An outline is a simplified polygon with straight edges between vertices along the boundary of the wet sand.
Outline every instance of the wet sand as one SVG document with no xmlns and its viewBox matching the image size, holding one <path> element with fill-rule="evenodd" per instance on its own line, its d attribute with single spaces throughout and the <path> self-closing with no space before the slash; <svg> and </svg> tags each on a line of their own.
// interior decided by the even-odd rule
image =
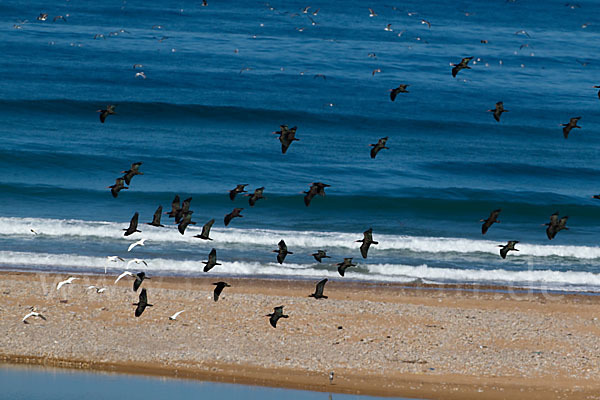
<svg viewBox="0 0 600 400">
<path fill-rule="evenodd" d="M 152 305 L 139 319 L 133 316 L 137 294 L 132 291 L 132 278 L 125 278 L 115 285 L 113 275 L 77 275 L 79 279 L 57 291 L 56 284 L 68 276 L 42 273 L 4 272 L 0 274 L 0 361 L 178 377 L 333 392 L 439 399 L 499 399 L 600 398 L 600 322 L 597 317 L 600 303 L 600 296 L 548 294 L 511 290 L 507 293 L 479 291 L 466 287 L 434 287 L 330 281 L 324 289 L 328 299 L 316 300 L 307 296 L 314 291 L 314 281 L 252 279 L 155 277 L 143 283 Z M 289 318 L 280 320 L 276 330 L 270 326 L 266 315 L 281 304 Z M 212 300 L 212 282 L 226 280 L 233 287 L 225 289 L 218 302 Z M 30 306 L 36 306 L 48 320 L 31 319 L 28 325 L 21 321 Z M 174 322 L 168 319 L 171 314 L 186 309 Z M 88 285 L 108 288 L 100 295 Z M 330 371 L 336 372 L 332 385 L 327 378 Z"/>
</svg>

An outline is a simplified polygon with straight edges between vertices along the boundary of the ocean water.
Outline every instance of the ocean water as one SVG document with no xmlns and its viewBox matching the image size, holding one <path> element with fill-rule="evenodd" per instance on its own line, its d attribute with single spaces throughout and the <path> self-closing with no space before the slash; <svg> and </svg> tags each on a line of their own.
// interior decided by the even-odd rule
<svg viewBox="0 0 600 400">
<path fill-rule="evenodd" d="M 415 1 L 366 4 L 325 0 L 311 4 L 289 1 L 251 2 L 210 0 L 205 8 L 199 1 L 55 1 L 0 1 L 0 77 L 0 267 L 32 270 L 121 273 L 126 264 L 106 262 L 109 255 L 144 258 L 149 274 L 203 275 L 202 264 L 213 246 L 221 263 L 209 274 L 298 278 L 338 277 L 335 263 L 352 256 L 359 267 L 347 270 L 346 280 L 495 284 L 580 291 L 600 291 L 600 201 L 590 197 L 599 193 L 600 103 L 595 86 L 600 72 L 600 15 L 597 2 L 581 0 L 574 9 L 559 1 Z M 165 229 L 146 226 L 159 203 L 167 211 L 174 196 L 191 197 L 194 225 L 182 236 L 164 215 Z M 140 175 L 114 200 L 107 188 L 133 162 L 143 162 Z M 227 192 L 241 182 L 251 190 L 264 185 L 266 198 L 250 208 L 246 196 L 230 201 Z M 543 225 L 555 211 L 569 216 L 568 229 L 549 242 Z M 274 132 L 282 124 L 298 127 L 297 140 L 284 155 Z M 302 193 L 314 181 L 328 182 L 327 194 L 305 207 Z M 361 258 L 357 241 L 370 226 L 376 241 L 366 260 Z M 500 221 L 482 237 L 480 219 L 501 207 Z M 140 212 L 140 232 L 125 239 L 122 232 L 134 212 Z M 211 243 L 192 238 L 211 217 L 215 219 Z M 272 252 L 282 238 L 293 253 L 279 266 Z M 580 126 L 565 141 L 559 124 L 581 115 Z M 452 77 L 450 64 L 473 55 L 472 68 Z M 386 135 L 388 148 L 371 160 L 368 146 Z M 505 261 L 499 257 L 498 246 L 509 240 L 521 241 Z M 224 228 L 223 217 L 235 207 L 244 207 L 243 216 Z M 115 103 L 117 112 L 101 124 L 96 110 Z M 318 249 L 328 249 L 330 263 L 317 264 L 309 255 Z M 487 111 L 502 100 L 507 111 L 497 123 Z M 388 89 L 410 83 L 409 91 L 391 102 Z M 127 252 L 129 243 L 147 237 L 146 245 Z M 42 11 L 49 14 L 48 21 L 35 20 Z M 147 79 L 134 76 L 142 69 Z M 369 17 L 369 6 L 378 16 Z"/>
<path fill-rule="evenodd" d="M 2 387 L 0 398 L 15 400 L 60 400 L 126 398 L 131 400 L 140 399 L 192 399 L 205 398 L 262 400 L 279 399 L 283 398 L 293 400 L 371 400 L 384 399 L 380 397 L 324 393 L 299 390 L 260 387 L 254 386 L 139 376 L 122 374 L 96 373 L 71 370 L 35 367 L 0 366 L 0 383 Z"/>
</svg>

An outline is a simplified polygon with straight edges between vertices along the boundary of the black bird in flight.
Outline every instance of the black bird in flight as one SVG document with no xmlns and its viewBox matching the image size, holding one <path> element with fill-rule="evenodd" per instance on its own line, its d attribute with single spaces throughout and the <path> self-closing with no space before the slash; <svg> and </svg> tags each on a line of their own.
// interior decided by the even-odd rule
<svg viewBox="0 0 600 400">
<path fill-rule="evenodd" d="M 289 147 L 293 141 L 297 141 L 300 140 L 295 137 L 297 127 L 295 126 L 289 129 L 287 125 L 280 125 L 280 131 L 273 132 L 274 134 L 278 134 L 282 147 L 282 154 L 285 154 Z"/>
<path fill-rule="evenodd" d="M 504 259 L 506 258 L 508 252 L 512 250 L 513 251 L 520 251 L 514 247 L 519 241 L 507 241 L 509 242 L 505 245 L 500 245 L 497 247 L 501 247 L 500 252 L 501 257 Z"/>
<path fill-rule="evenodd" d="M 278 244 L 278 250 L 273 250 L 273 252 L 278 253 L 277 258 L 277 260 L 281 265 L 288 254 L 294 254 L 294 253 L 287 250 L 287 246 L 284 240 L 282 238 Z"/>
<path fill-rule="evenodd" d="M 467 58 L 463 58 L 459 64 L 451 64 L 452 67 L 453 65 L 452 72 L 452 76 L 455 77 L 460 70 L 465 69 L 470 69 L 472 68 L 468 66 L 469 61 L 473 59 L 475 57 L 465 57 Z"/>
<path fill-rule="evenodd" d="M 565 139 L 567 139 L 570 132 L 573 128 L 577 128 L 580 129 L 581 127 L 577 125 L 578 122 L 581 117 L 572 117 L 574 118 L 570 118 L 570 120 L 568 124 L 561 124 L 563 127 L 563 134 Z"/>
<path fill-rule="evenodd" d="M 394 102 L 396 97 L 399 93 L 409 93 L 408 89 L 407 91 L 406 88 L 411 85 L 406 84 L 402 84 L 397 87 L 398 88 L 390 89 L 390 98 L 392 102 Z"/>
<path fill-rule="evenodd" d="M 495 106 L 495 109 L 489 109 L 488 112 L 493 112 L 494 119 L 499 122 L 500 122 L 500 118 L 502 113 L 505 112 L 509 112 L 509 110 L 505 110 L 503 106 L 503 102 L 501 101 L 499 102 L 497 102 Z"/>
<path fill-rule="evenodd" d="M 226 215 L 225 214 L 224 221 L 225 226 L 228 226 L 232 219 L 236 217 L 242 217 L 244 216 L 239 213 L 244 209 L 242 208 L 234 208 L 232 212 Z"/>
<path fill-rule="evenodd" d="M 482 234 L 485 234 L 492 225 L 492 224 L 497 222 L 498 223 L 501 221 L 497 220 L 497 218 L 502 209 L 496 209 L 491 212 L 489 217 L 485 220 L 481 219 L 480 222 L 484 222 L 482 226 Z"/>
<path fill-rule="evenodd" d="M 324 296 L 323 293 L 324 287 L 328 280 L 326 277 L 325 279 L 324 279 L 317 283 L 316 287 L 315 292 L 309 295 L 309 297 L 313 297 L 316 299 L 320 299 L 322 298 L 327 300 L 328 296 Z"/>
<path fill-rule="evenodd" d="M 213 248 L 209 254 L 207 262 L 201 262 L 205 264 L 206 264 L 203 270 L 205 272 L 206 272 L 210 271 L 213 267 L 217 265 L 222 265 L 219 263 L 217 263 L 216 249 Z"/>
<path fill-rule="evenodd" d="M 244 195 L 249 197 L 249 204 L 252 208 L 258 200 L 263 199 L 264 199 L 263 193 L 265 188 L 261 187 L 256 189 L 255 190 L 253 194 L 245 194 L 247 195 Z"/>
<path fill-rule="evenodd" d="M 136 274 L 136 278 L 133 284 L 133 290 L 136 291 L 137 291 L 140 286 L 145 279 L 152 279 L 148 277 L 147 277 L 145 273 L 146 272 L 140 272 Z"/>
<path fill-rule="evenodd" d="M 182 236 L 184 233 L 189 224 L 195 225 L 196 223 L 197 222 L 191 221 L 193 211 L 188 211 L 185 215 L 180 221 L 178 226 L 178 230 Z"/>
<path fill-rule="evenodd" d="M 107 116 L 115 114 L 114 108 L 115 110 L 115 105 L 109 105 L 105 108 L 107 109 L 101 109 L 96 111 L 100 113 L 99 117 L 102 124 L 103 123 L 104 123 Z"/>
<path fill-rule="evenodd" d="M 280 318 L 289 318 L 289 316 L 284 314 L 283 313 L 283 307 L 285 306 L 277 306 L 279 307 L 274 307 L 274 312 L 270 314 L 265 315 L 271 318 L 270 319 L 269 321 L 272 327 L 276 328 L 277 323 Z"/>
<path fill-rule="evenodd" d="M 369 248 L 370 248 L 371 244 L 378 244 L 378 242 L 377 241 L 373 241 L 372 234 L 372 228 L 370 228 L 364 232 L 363 233 L 363 239 L 355 241 L 358 242 L 362 242 L 362 245 L 360 247 L 361 254 L 363 258 L 367 258 Z"/>
<path fill-rule="evenodd" d="M 566 230 L 570 229 L 566 227 L 567 219 L 568 221 L 568 216 L 563 217 L 559 219 L 559 214 L 560 213 L 556 212 L 550 216 L 550 222 L 545 224 L 547 227 L 546 231 L 548 239 L 551 240 L 556 236 L 556 234 L 562 230 Z"/>
<path fill-rule="evenodd" d="M 233 202 L 237 194 L 246 192 L 245 187 L 249 184 L 238 184 L 235 188 L 229 191 L 229 197 Z"/>
<path fill-rule="evenodd" d="M 212 284 L 216 286 L 213 293 L 214 295 L 213 297 L 215 302 L 217 302 L 219 298 L 220 295 L 225 287 L 232 287 L 228 283 L 220 281 Z"/>
<path fill-rule="evenodd" d="M 389 137 L 383 137 L 385 138 L 380 138 L 376 144 L 370 144 L 371 147 L 373 147 L 370 152 L 371 157 L 373 160 L 381 149 L 389 149 L 386 145 L 388 138 Z"/>
<path fill-rule="evenodd" d="M 304 198 L 304 202 L 307 207 L 309 206 L 312 200 L 316 195 L 325 196 L 325 190 L 323 190 L 327 187 L 330 187 L 330 185 L 322 183 L 323 182 L 313 182 L 310 187 L 308 191 L 304 192 L 305 194 Z"/>
<path fill-rule="evenodd" d="M 152 222 L 146 224 L 157 227 L 163 227 L 165 226 L 161 224 L 162 210 L 162 205 L 159 205 L 153 216 L 153 218 Z"/>
<path fill-rule="evenodd" d="M 125 179 L 125 182 L 128 186 L 130 183 L 132 178 L 137 175 L 143 175 L 143 172 L 139 172 L 139 168 L 142 164 L 142 162 L 135 162 L 137 163 L 132 163 L 131 168 L 128 170 L 122 171 L 120 172 L 126 174 L 122 177 Z"/>
<path fill-rule="evenodd" d="M 315 259 L 317 261 L 320 263 L 321 263 L 323 258 L 332 258 L 328 256 L 327 256 L 325 250 L 317 250 L 317 252 L 312 254 L 311 254 Z"/>
<path fill-rule="evenodd" d="M 190 213 L 190 204 L 192 200 L 192 197 L 185 199 L 181 204 L 181 208 L 179 209 L 175 215 L 175 223 L 179 224 L 184 217 Z"/>
<path fill-rule="evenodd" d="M 140 213 L 136 212 L 135 213 L 132 218 L 131 218 L 129 227 L 126 229 L 122 229 L 125 231 L 124 236 L 128 236 L 136 232 L 141 232 L 141 231 L 137 229 L 138 223 L 139 214 Z"/>
<path fill-rule="evenodd" d="M 179 195 L 176 195 L 173 200 L 171 206 L 172 204 L 172 210 L 169 212 L 164 213 L 166 214 L 171 218 L 175 218 L 175 217 L 181 208 L 180 203 L 180 199 Z"/>
<path fill-rule="evenodd" d="M 338 270 L 339 274 L 343 277 L 345 274 L 345 270 L 350 267 L 356 266 L 357 265 L 352 263 L 352 258 L 344 258 L 343 262 L 337 264 L 338 266 Z"/>
<path fill-rule="evenodd" d="M 146 307 L 152 307 L 153 305 L 148 303 L 147 294 L 147 292 L 145 288 L 140 292 L 139 299 L 138 303 L 134 303 L 132 304 L 137 306 L 137 307 L 135 311 L 135 316 L 137 317 L 141 316 L 144 311 Z"/>
<path fill-rule="evenodd" d="M 193 236 L 204 240 L 213 240 L 213 239 L 209 237 L 211 228 L 215 221 L 216 220 L 212 219 L 203 225 L 201 234 Z"/>
<path fill-rule="evenodd" d="M 107 188 L 111 188 L 111 193 L 114 198 L 118 198 L 118 193 L 123 189 L 129 189 L 129 188 L 124 186 L 124 178 L 120 177 L 116 179 L 116 183 L 113 185 L 107 187 Z"/>
</svg>

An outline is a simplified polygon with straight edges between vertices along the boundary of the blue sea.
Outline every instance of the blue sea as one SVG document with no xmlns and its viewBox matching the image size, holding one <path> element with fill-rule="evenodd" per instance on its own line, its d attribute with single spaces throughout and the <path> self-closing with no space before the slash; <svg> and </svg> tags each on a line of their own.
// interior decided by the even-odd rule
<svg viewBox="0 0 600 400">
<path fill-rule="evenodd" d="M 595 0 L 565 5 L 564 0 L 351 2 L 326 0 L 310 3 L 294 1 L 194 1 L 32 1 L 4 0 L 0 4 L 0 259 L 1 268 L 44 271 L 120 273 L 133 257 L 144 259 L 148 275 L 205 276 L 202 263 L 214 247 L 220 263 L 209 275 L 400 282 L 464 283 L 575 291 L 600 291 L 600 201 L 591 196 L 600 193 L 600 102 L 594 85 L 600 84 L 600 13 Z M 172 220 L 163 214 L 164 229 L 146 226 L 159 204 L 167 212 L 175 195 L 192 198 L 193 225 L 181 236 Z M 141 174 L 115 199 L 108 188 L 134 162 L 142 162 Z M 247 196 L 229 200 L 228 190 L 245 183 L 250 191 L 264 186 L 264 198 L 250 208 Z M 568 217 L 568 228 L 549 241 L 543 226 L 554 211 Z M 297 127 L 296 140 L 284 155 L 274 132 L 283 124 Z M 306 208 L 302 192 L 317 181 L 331 185 Z M 372 246 L 367 259 L 361 258 L 358 241 L 369 227 L 379 244 Z M 501 207 L 500 222 L 482 236 L 480 220 Z M 293 253 L 280 266 L 272 252 L 282 238 Z M 574 129 L 565 141 L 560 124 L 580 115 L 582 129 Z M 125 238 L 123 232 L 135 212 L 139 212 L 141 232 Z M 211 242 L 194 238 L 204 223 L 215 218 Z M 471 67 L 452 77 L 450 64 L 472 55 Z M 335 264 L 350 256 L 358 265 L 339 278 Z M 501 260 L 498 245 L 518 239 L 517 251 Z M 370 145 L 387 136 L 387 148 L 371 160 Z M 508 111 L 496 122 L 489 111 L 500 100 Z M 100 123 L 98 110 L 114 103 L 116 113 Z M 332 258 L 321 264 L 310 256 L 318 249 L 326 249 Z M 235 207 L 245 208 L 226 228 L 222 218 Z M 402 83 L 411 85 L 392 102 L 388 91 Z M 146 237 L 146 245 L 127 252 L 128 244 Z M 108 262 L 106 256 L 121 256 L 126 262 Z M 36 19 L 41 12 L 49 14 L 45 22 Z"/>
</svg>

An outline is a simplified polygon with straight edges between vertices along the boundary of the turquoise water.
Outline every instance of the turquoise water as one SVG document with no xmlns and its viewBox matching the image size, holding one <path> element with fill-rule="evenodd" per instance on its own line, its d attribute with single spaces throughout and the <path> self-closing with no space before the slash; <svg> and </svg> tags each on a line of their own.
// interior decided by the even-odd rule
<svg viewBox="0 0 600 400">
<path fill-rule="evenodd" d="M 37 400 L 124 399 L 133 400 L 174 399 L 179 400 L 188 399 L 255 400 L 287 399 L 292 400 L 369 400 L 384 399 L 379 397 L 324 393 L 307 391 L 232 384 L 173 379 L 106 373 L 94 373 L 51 368 L 4 366 L 0 366 L 0 399 L 21 400 Z"/>
<path fill-rule="evenodd" d="M 595 86 L 600 75 L 599 2 L 579 1 L 580 8 L 565 7 L 564 1 L 407 1 L 397 6 L 324 0 L 311 6 L 317 15 L 301 13 L 308 4 L 295 1 L 210 1 L 206 8 L 198 1 L 79 1 L 3 0 L 0 4 L 0 40 L 4 57 L 0 59 L 0 266 L 34 270 L 103 272 L 108 255 L 145 258 L 150 274 L 199 275 L 210 249 L 216 248 L 222 266 L 211 271 L 215 275 L 339 278 L 334 264 L 349 256 L 360 262 L 344 279 L 404 282 L 412 281 L 495 284 L 543 287 L 559 290 L 600 290 L 600 201 L 590 197 L 599 193 L 600 103 Z M 166 228 L 140 226 L 141 232 L 124 239 L 121 230 L 137 210 L 141 223 L 150 221 L 158 204 L 167 211 L 174 196 L 191 197 L 194 225 L 182 237 L 165 215 Z M 141 174 L 115 200 L 106 188 L 133 162 L 142 161 Z M 246 197 L 229 200 L 228 191 L 242 182 L 251 190 L 264 186 L 266 198 L 250 208 Z M 556 210 L 569 217 L 569 228 L 549 242 L 542 226 Z M 298 125 L 298 139 L 283 156 L 274 132 L 281 124 Z M 305 207 L 302 193 L 314 181 L 328 182 L 327 194 Z M 370 226 L 379 243 L 363 261 L 356 242 Z M 483 237 L 479 220 L 501 207 L 500 221 Z M 194 238 L 203 223 L 216 219 L 210 244 Z M 293 253 L 279 266 L 272 251 L 282 238 Z M 565 141 L 559 124 L 581 115 L 580 126 Z M 471 67 L 452 78 L 449 64 L 474 55 Z M 518 251 L 501 260 L 497 245 L 519 239 Z M 388 135 L 387 147 L 373 161 L 369 156 L 369 145 Z M 328 249 L 332 264 L 316 264 L 310 254 L 321 248 Z M 223 217 L 235 207 L 244 207 L 243 216 L 224 228 Z M 507 111 L 499 123 L 486 111 L 502 100 Z M 117 113 L 101 124 L 96 110 L 115 103 Z M 388 89 L 408 82 L 410 91 L 390 102 Z M 146 246 L 127 253 L 129 242 L 148 237 Z M 125 265 L 110 263 L 110 273 L 120 273 Z M 40 12 L 50 13 L 48 21 L 35 20 Z M 148 79 L 134 77 L 141 68 Z M 367 7 L 373 7 L 378 15 L 371 18 Z M 69 14 L 66 22 L 52 17 Z"/>
</svg>

